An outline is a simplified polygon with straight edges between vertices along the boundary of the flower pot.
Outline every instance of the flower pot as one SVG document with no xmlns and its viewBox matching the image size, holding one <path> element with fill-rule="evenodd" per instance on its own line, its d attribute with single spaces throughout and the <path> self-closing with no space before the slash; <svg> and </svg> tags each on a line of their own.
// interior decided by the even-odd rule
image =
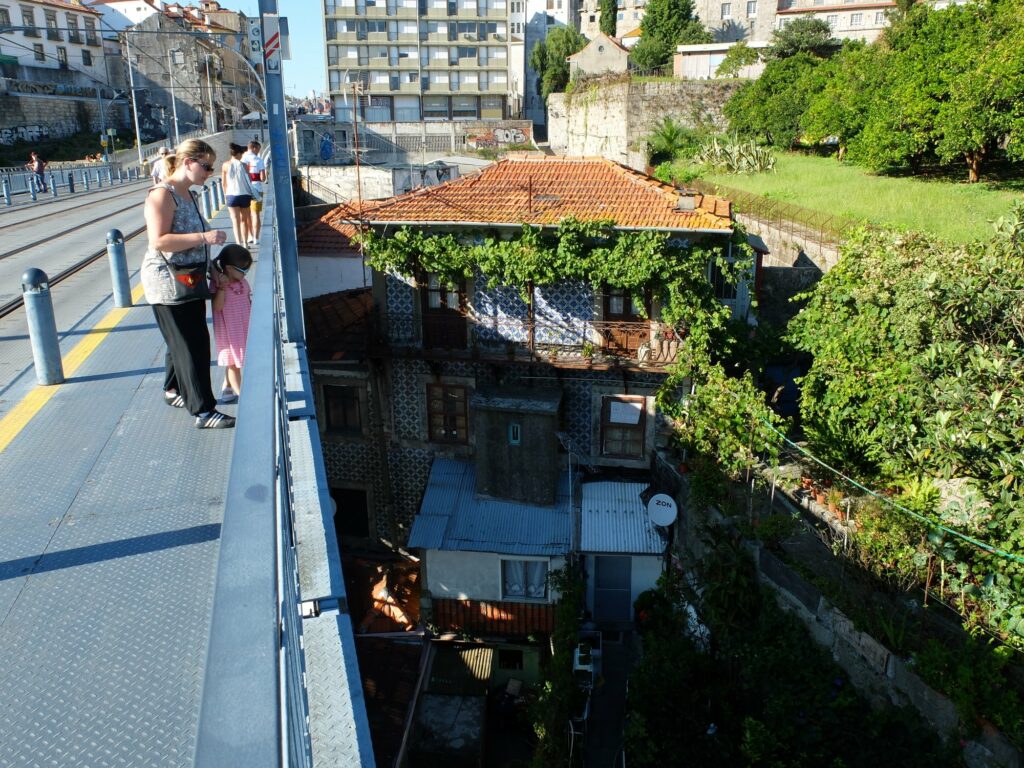
<svg viewBox="0 0 1024 768">
<path fill-rule="evenodd" d="M 808 491 L 812 490 L 813 486 L 813 480 L 810 476 L 801 477 L 801 485 L 803 489 Z"/>
<path fill-rule="evenodd" d="M 814 493 L 814 497 L 817 504 L 821 505 L 825 505 L 826 501 L 826 496 L 824 492 L 820 489 L 815 489 Z"/>
</svg>

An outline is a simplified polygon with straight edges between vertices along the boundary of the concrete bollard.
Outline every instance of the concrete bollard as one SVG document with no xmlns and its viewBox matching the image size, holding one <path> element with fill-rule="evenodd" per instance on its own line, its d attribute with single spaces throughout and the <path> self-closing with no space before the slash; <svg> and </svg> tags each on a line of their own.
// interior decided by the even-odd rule
<svg viewBox="0 0 1024 768">
<path fill-rule="evenodd" d="M 29 188 L 30 197 L 33 202 L 37 201 L 37 182 L 34 175 L 29 179 L 28 190 Z"/>
<path fill-rule="evenodd" d="M 209 186 L 204 186 L 202 193 L 203 214 L 207 220 L 212 219 L 211 199 Z"/>
<path fill-rule="evenodd" d="M 53 174 L 51 172 L 49 179 L 49 185 L 52 198 L 57 198 L 58 196 L 57 182 Z"/>
<path fill-rule="evenodd" d="M 36 372 L 37 382 L 41 385 L 51 385 L 63 383 L 64 379 L 61 356 L 47 274 L 40 269 L 30 268 L 23 273 L 21 283 L 26 316 Z"/>
<path fill-rule="evenodd" d="M 221 179 L 215 179 L 215 185 L 218 201 L 218 208 L 223 208 L 225 205 L 225 199 L 224 195 L 223 186 Z"/>
<path fill-rule="evenodd" d="M 119 308 L 126 308 L 132 306 L 131 292 L 124 238 L 121 231 L 114 229 L 108 232 L 106 238 L 106 248 L 109 260 L 109 266 L 115 304 Z"/>
<path fill-rule="evenodd" d="M 73 194 L 75 190 L 74 179 L 73 172 L 69 171 L 67 175 L 67 180 L 68 190 L 69 194 Z"/>
<path fill-rule="evenodd" d="M 2 187 L 2 193 L 4 201 L 5 206 L 10 207 L 12 203 L 9 181 L 5 177 L 0 184 Z"/>
</svg>

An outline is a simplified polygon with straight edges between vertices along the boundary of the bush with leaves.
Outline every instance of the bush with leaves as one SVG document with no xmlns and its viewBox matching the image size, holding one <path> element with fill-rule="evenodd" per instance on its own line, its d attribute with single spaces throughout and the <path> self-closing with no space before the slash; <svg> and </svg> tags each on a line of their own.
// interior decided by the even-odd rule
<svg viewBox="0 0 1024 768">
<path fill-rule="evenodd" d="M 764 53 L 767 60 L 780 60 L 804 53 L 820 58 L 826 58 L 839 49 L 841 42 L 833 38 L 831 26 L 823 19 L 807 16 L 801 16 L 791 20 L 786 25 L 775 30 L 772 35 L 771 43 Z"/>
<path fill-rule="evenodd" d="M 988 242 L 951 246 L 921 235 L 862 231 L 848 239 L 838 263 L 807 296 L 808 304 L 789 324 L 789 339 L 796 348 L 813 356 L 813 363 L 801 383 L 800 415 L 813 452 L 847 472 L 875 485 L 912 487 L 926 477 L 943 489 L 942 502 L 923 516 L 933 525 L 941 524 L 1005 553 L 999 556 L 961 539 L 937 537 L 932 553 L 940 561 L 966 619 L 984 624 L 1024 648 L 1024 431 L 1024 315 L 1020 298 L 1024 293 L 1024 205 L 1017 205 Z M 907 547 L 921 540 L 923 522 L 890 507 L 889 541 L 908 532 Z M 904 506 L 914 506 L 913 497 L 904 497 Z"/>
<path fill-rule="evenodd" d="M 645 139 L 647 145 L 649 158 L 648 163 L 654 165 L 673 161 L 681 158 L 693 156 L 700 146 L 700 133 L 677 122 L 671 116 L 664 116 L 655 126 Z"/>
<path fill-rule="evenodd" d="M 761 76 L 756 80 L 743 84 L 725 104 L 724 112 L 732 130 L 742 136 L 756 139 L 776 147 L 789 148 L 799 139 L 803 132 L 801 122 L 813 95 L 815 70 L 823 63 L 822 58 L 802 52 L 789 57 L 769 62 Z"/>
<path fill-rule="evenodd" d="M 762 173 L 775 171 L 775 156 L 770 148 L 762 147 L 752 140 L 742 141 L 735 135 L 729 140 L 713 137 L 702 144 L 694 157 L 694 161 L 715 171 L 733 174 Z"/>
<path fill-rule="evenodd" d="M 616 34 L 618 0 L 600 0 L 599 4 L 600 18 L 599 25 L 600 31 L 613 38 Z"/>
<path fill-rule="evenodd" d="M 740 70 L 757 63 L 760 59 L 760 52 L 750 47 L 745 40 L 740 40 L 730 47 L 716 70 L 716 77 L 737 77 Z"/>
</svg>

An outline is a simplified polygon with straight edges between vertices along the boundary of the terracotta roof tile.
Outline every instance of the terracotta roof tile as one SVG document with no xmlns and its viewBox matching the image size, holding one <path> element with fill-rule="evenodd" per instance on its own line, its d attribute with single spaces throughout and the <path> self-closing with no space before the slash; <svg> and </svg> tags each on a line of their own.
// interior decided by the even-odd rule
<svg viewBox="0 0 1024 768">
<path fill-rule="evenodd" d="M 370 289 L 356 289 L 322 295 L 303 301 L 303 308 L 308 354 L 312 360 L 338 360 L 347 357 L 359 357 L 365 350 L 368 331 L 369 316 L 373 301 Z"/>
<path fill-rule="evenodd" d="M 370 225 L 401 224 L 477 225 L 481 224 L 555 226 L 569 215 L 585 220 L 613 219 L 620 229 L 659 229 L 675 231 L 727 232 L 732 230 L 731 207 L 728 200 L 696 194 L 694 210 L 680 210 L 679 203 L 684 193 L 670 185 L 601 157 L 552 157 L 518 152 L 473 174 L 437 186 L 423 187 L 389 199 L 364 203 L 361 209 L 343 205 L 303 229 L 299 236 L 301 250 L 340 250 L 348 245 L 356 219 Z"/>
</svg>

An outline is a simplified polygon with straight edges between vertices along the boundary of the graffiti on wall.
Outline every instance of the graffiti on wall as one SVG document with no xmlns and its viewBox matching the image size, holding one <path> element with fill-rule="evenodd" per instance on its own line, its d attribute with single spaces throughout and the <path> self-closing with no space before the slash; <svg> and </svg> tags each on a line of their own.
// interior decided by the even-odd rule
<svg viewBox="0 0 1024 768">
<path fill-rule="evenodd" d="M 56 120 L 46 124 L 24 125 L 0 128 L 0 145 L 12 145 L 19 141 L 28 143 L 37 142 L 50 138 L 60 138 L 74 134 L 79 130 L 77 120 Z"/>
<path fill-rule="evenodd" d="M 0 78 L 0 91 L 16 94 L 66 96 L 88 98 L 96 98 L 96 86 L 65 83 L 40 82 L 20 80 L 9 78 Z M 109 88 L 101 86 L 100 95 L 105 98 L 113 98 L 114 92 Z"/>
<path fill-rule="evenodd" d="M 482 128 L 472 132 L 467 132 L 466 145 L 472 149 L 500 147 L 504 147 L 529 143 L 530 139 L 530 124 L 520 123 L 516 125 L 499 125 L 491 127 Z"/>
</svg>

